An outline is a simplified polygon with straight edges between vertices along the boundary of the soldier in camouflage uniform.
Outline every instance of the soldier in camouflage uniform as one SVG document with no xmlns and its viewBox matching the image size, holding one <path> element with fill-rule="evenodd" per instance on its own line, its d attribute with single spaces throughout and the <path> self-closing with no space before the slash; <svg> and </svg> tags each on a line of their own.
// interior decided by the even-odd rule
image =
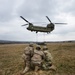
<svg viewBox="0 0 75 75">
<path fill-rule="evenodd" d="M 51 69 L 54 70 L 55 72 L 56 68 L 53 64 L 52 59 L 53 61 L 53 58 L 46 45 L 45 47 L 44 45 L 43 50 L 43 51 L 45 55 L 45 59 L 42 66 L 44 68 L 42 69 L 49 70 Z"/>
<path fill-rule="evenodd" d="M 25 68 L 23 72 L 20 74 L 23 75 L 28 71 L 29 71 L 31 64 L 31 57 L 33 56 L 34 50 L 32 42 L 30 45 L 29 43 L 29 46 L 25 48 L 24 53 L 22 56 L 23 59 L 25 64 Z"/>
<path fill-rule="evenodd" d="M 45 57 L 45 56 L 42 50 L 41 49 L 40 45 L 37 45 L 36 48 L 36 50 L 34 50 L 34 54 L 32 58 L 31 57 L 31 62 L 32 64 L 35 68 L 35 73 L 36 75 L 41 68 L 42 64 L 42 63 Z"/>
<path fill-rule="evenodd" d="M 43 66 L 44 69 L 49 69 L 50 66 L 52 66 L 52 60 L 53 58 L 46 45 L 45 47 L 44 45 L 43 50 L 43 51 L 45 55 L 45 59 L 42 66 Z"/>
</svg>

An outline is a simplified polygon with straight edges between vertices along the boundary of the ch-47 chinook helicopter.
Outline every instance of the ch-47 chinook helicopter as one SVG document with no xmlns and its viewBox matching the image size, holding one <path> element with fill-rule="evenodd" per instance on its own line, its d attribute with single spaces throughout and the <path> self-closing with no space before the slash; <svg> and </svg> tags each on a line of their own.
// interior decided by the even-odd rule
<svg viewBox="0 0 75 75">
<path fill-rule="evenodd" d="M 38 26 L 34 26 L 31 22 L 27 21 L 24 17 L 20 16 L 23 20 L 27 22 L 28 24 L 21 25 L 24 26 L 29 25 L 27 28 L 27 30 L 34 31 L 37 33 L 40 32 L 44 32 L 49 33 L 53 31 L 55 27 L 55 25 L 53 24 L 65 24 L 67 23 L 52 23 L 48 16 L 46 16 L 46 17 L 50 23 L 49 24 L 48 23 L 46 27 Z"/>
</svg>

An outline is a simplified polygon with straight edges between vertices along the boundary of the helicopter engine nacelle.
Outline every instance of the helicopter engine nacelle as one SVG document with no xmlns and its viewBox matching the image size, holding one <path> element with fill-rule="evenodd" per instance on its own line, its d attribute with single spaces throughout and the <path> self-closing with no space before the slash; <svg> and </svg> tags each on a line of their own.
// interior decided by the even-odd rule
<svg viewBox="0 0 75 75">
<path fill-rule="evenodd" d="M 47 28 L 50 28 L 52 31 L 54 29 L 54 25 L 55 24 L 51 23 L 47 25 Z"/>
<path fill-rule="evenodd" d="M 29 27 L 32 27 L 34 25 L 31 23 L 29 23 Z"/>
</svg>

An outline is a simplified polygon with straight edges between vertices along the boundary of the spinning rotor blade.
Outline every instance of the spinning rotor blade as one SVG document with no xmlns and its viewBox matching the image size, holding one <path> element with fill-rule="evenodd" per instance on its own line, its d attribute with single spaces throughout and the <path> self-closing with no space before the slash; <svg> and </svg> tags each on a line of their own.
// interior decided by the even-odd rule
<svg viewBox="0 0 75 75">
<path fill-rule="evenodd" d="M 68 24 L 66 23 L 53 23 L 56 24 Z"/>
<path fill-rule="evenodd" d="M 23 26 L 30 25 L 28 24 L 23 24 L 25 25 L 21 25 Z"/>
<path fill-rule="evenodd" d="M 48 16 L 45 17 L 49 20 L 50 23 L 52 23 Z"/>
<path fill-rule="evenodd" d="M 31 23 L 24 18 L 24 17 L 20 16 L 22 19 L 28 23 Z"/>
</svg>

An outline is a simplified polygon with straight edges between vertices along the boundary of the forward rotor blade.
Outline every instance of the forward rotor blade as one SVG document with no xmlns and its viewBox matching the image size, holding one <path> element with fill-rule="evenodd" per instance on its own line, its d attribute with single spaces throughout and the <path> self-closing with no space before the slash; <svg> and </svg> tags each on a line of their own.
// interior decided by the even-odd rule
<svg viewBox="0 0 75 75">
<path fill-rule="evenodd" d="M 31 23 L 24 18 L 24 17 L 20 16 L 22 19 L 28 23 Z"/>
<path fill-rule="evenodd" d="M 29 24 L 23 24 L 25 25 L 21 25 L 21 26 L 25 26 Z"/>
<path fill-rule="evenodd" d="M 49 20 L 50 23 L 52 23 L 48 16 L 45 17 Z"/>
<path fill-rule="evenodd" d="M 53 23 L 56 24 L 68 24 L 66 23 Z"/>
</svg>

